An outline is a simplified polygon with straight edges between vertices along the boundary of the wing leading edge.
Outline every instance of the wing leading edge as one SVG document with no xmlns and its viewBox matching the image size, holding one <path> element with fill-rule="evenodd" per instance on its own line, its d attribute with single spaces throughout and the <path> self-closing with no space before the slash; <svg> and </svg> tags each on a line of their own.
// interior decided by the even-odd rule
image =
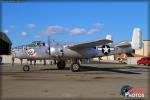
<svg viewBox="0 0 150 100">
<path fill-rule="evenodd" d="M 95 47 L 95 46 L 104 45 L 110 43 L 112 43 L 112 41 L 107 39 L 103 39 L 101 40 L 95 41 L 84 43 L 72 45 L 71 45 L 67 47 L 73 50 L 81 49 Z"/>
</svg>

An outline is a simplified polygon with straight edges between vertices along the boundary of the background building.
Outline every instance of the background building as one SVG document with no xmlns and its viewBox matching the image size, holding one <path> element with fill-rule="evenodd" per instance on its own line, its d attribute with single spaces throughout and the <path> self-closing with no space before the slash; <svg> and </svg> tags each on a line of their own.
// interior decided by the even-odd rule
<svg viewBox="0 0 150 100">
<path fill-rule="evenodd" d="M 139 49 L 140 50 L 135 50 L 135 54 L 137 54 L 145 56 L 150 56 L 150 40 L 144 40 L 143 43 L 143 48 Z"/>
<path fill-rule="evenodd" d="M 7 55 L 11 53 L 11 47 L 12 43 L 6 34 L 2 32 L 0 32 L 0 55 Z"/>
<path fill-rule="evenodd" d="M 150 40 L 144 40 L 143 43 L 143 47 L 141 49 L 135 50 L 135 53 L 131 55 L 134 57 L 128 57 L 127 59 L 127 63 L 130 64 L 137 64 L 137 61 L 143 57 L 145 57 L 150 56 Z"/>
</svg>

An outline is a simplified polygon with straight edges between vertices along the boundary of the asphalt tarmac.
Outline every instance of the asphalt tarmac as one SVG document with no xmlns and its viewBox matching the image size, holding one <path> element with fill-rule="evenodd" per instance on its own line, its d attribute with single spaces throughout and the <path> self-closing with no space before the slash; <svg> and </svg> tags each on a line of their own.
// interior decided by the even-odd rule
<svg viewBox="0 0 150 100">
<path fill-rule="evenodd" d="M 0 87 L 1 93 L 1 99 L 17 99 L 21 100 L 21 98 L 28 99 L 50 99 L 54 98 L 59 99 L 75 98 L 76 99 L 83 98 L 87 98 L 91 99 L 96 98 L 100 99 L 101 98 L 106 99 L 115 98 L 124 99 L 124 98 L 120 93 L 121 87 L 125 85 L 129 85 L 135 88 L 144 88 L 145 92 L 144 99 L 147 98 L 148 94 L 148 74 L 150 70 L 145 66 L 140 65 L 140 66 L 135 65 L 117 64 L 83 64 L 80 72 L 71 72 L 69 69 L 68 64 L 66 69 L 64 70 L 58 70 L 56 66 L 54 65 L 35 65 L 37 66 L 32 65 L 31 67 L 31 71 L 27 72 L 23 72 L 22 67 L 21 65 L 17 64 L 16 63 L 13 67 L 11 64 L 2 64 L 4 65 L 0 65 L 1 75 L 1 89 Z"/>
</svg>

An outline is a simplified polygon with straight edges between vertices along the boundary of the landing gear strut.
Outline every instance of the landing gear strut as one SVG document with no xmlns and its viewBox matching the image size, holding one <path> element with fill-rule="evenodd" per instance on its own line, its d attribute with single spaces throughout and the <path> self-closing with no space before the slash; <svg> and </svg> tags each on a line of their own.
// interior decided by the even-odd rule
<svg viewBox="0 0 150 100">
<path fill-rule="evenodd" d="M 60 69 L 65 69 L 66 64 L 64 60 L 59 60 L 57 64 L 57 68 Z"/>
</svg>

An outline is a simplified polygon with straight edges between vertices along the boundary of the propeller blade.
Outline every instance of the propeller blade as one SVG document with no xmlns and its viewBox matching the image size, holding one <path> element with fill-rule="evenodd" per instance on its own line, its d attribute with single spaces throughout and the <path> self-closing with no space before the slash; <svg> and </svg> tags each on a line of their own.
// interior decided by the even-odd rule
<svg viewBox="0 0 150 100">
<path fill-rule="evenodd" d="M 61 49 L 62 57 L 64 57 L 64 52 L 63 43 L 59 44 L 61 45 Z"/>
<path fill-rule="evenodd" d="M 49 55 L 49 59 L 51 55 L 51 43 L 50 36 L 48 36 L 48 45 Z"/>
</svg>

